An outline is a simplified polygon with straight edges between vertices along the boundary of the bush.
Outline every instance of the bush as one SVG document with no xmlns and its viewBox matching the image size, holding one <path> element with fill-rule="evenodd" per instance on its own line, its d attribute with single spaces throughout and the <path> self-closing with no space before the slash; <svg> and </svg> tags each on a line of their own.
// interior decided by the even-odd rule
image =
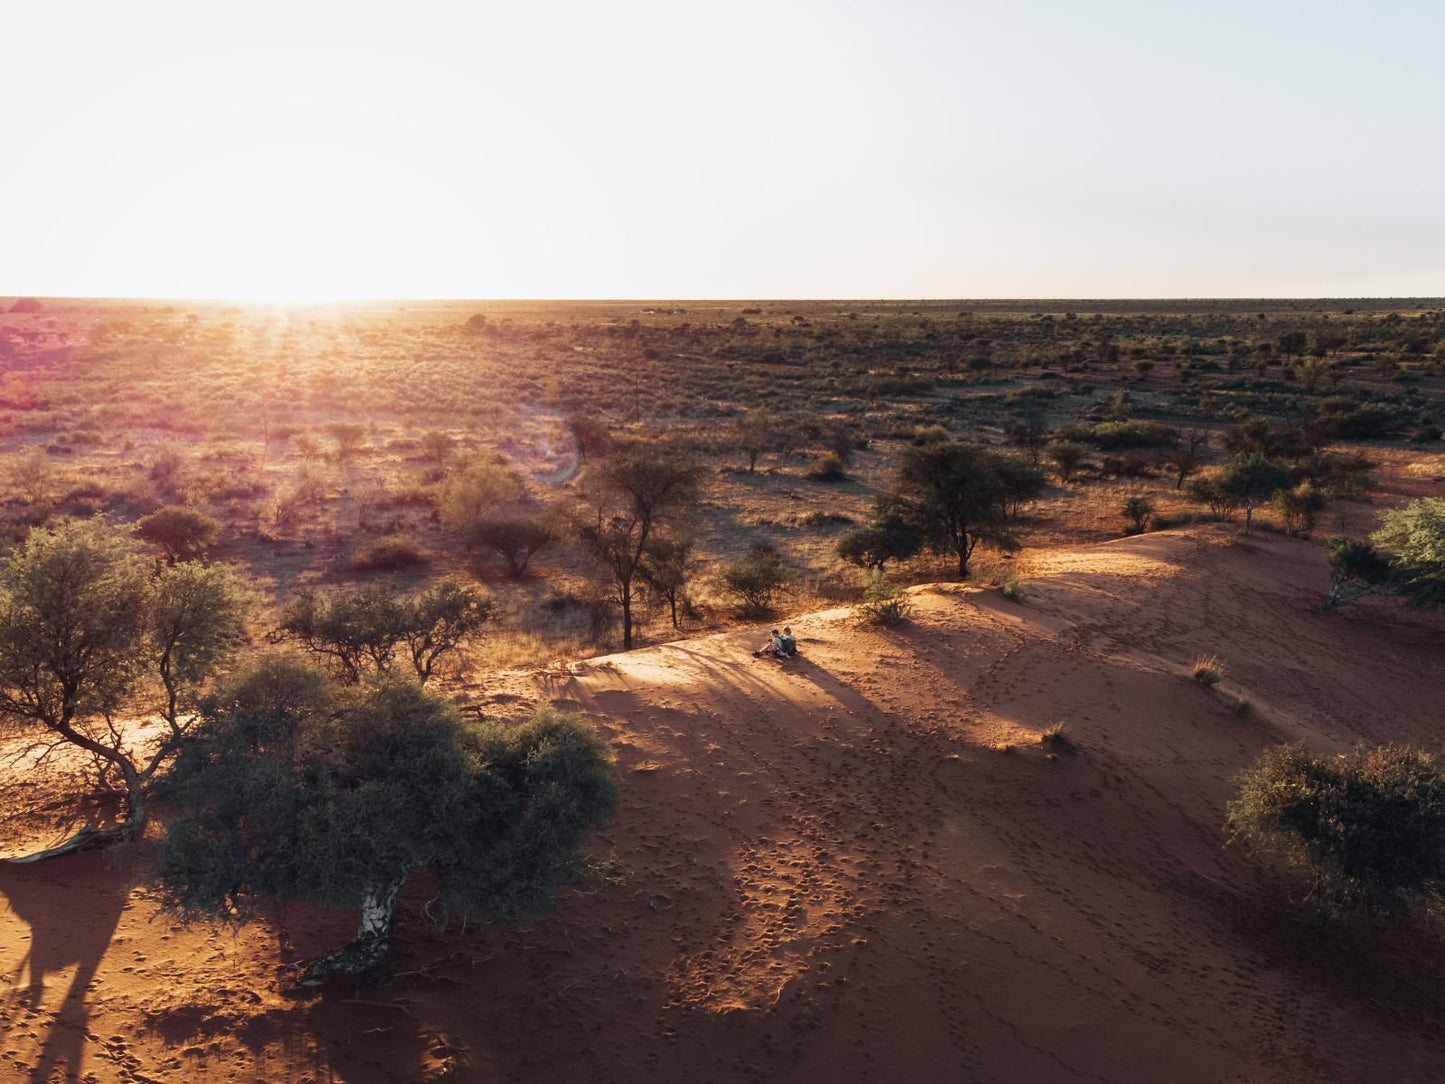
<svg viewBox="0 0 1445 1084">
<path fill-rule="evenodd" d="M 1219 684 L 1224 674 L 1224 666 L 1217 656 L 1198 656 L 1191 665 L 1191 678 L 1198 684 L 1206 688 L 1211 688 Z"/>
<path fill-rule="evenodd" d="M 840 558 L 862 568 L 881 571 L 889 560 L 906 560 L 918 555 L 924 541 L 917 528 L 896 512 L 881 513 L 870 525 L 849 532 L 838 541 L 836 552 Z"/>
<path fill-rule="evenodd" d="M 1334 917 L 1377 907 L 1396 909 L 1422 902 L 1439 904 L 1445 884 L 1445 776 L 1431 753 L 1391 745 L 1334 757 L 1314 756 L 1298 745 L 1268 748 L 1254 767 L 1238 776 L 1239 795 L 1228 811 L 1233 836 L 1280 853 L 1290 864 L 1310 876 L 1313 900 Z"/>
<path fill-rule="evenodd" d="M 140 538 L 163 548 L 170 563 L 197 558 L 214 544 L 219 535 L 220 523 L 212 517 L 196 510 L 180 506 L 167 506 L 143 518 L 138 522 L 137 533 Z"/>
<path fill-rule="evenodd" d="M 757 616 L 769 612 L 775 599 L 787 582 L 781 556 L 774 547 L 766 543 L 760 543 L 753 546 L 745 559 L 724 568 L 721 574 L 722 587 L 737 600 L 740 611 L 746 616 Z"/>
<path fill-rule="evenodd" d="M 835 482 L 847 480 L 848 476 L 842 460 L 835 454 L 829 453 L 821 458 L 817 463 L 808 473 L 808 477 L 813 480 L 828 482 Z"/>
<path fill-rule="evenodd" d="M 267 915 L 277 904 L 305 902 L 360 910 L 361 925 L 352 943 L 317 960 L 302 974 L 305 984 L 374 967 L 387 953 L 397 892 L 415 872 L 428 874 L 437 900 L 450 913 L 514 917 L 544 913 L 579 866 L 585 838 L 609 818 L 617 805 L 609 750 L 580 720 L 543 712 L 521 726 L 469 723 L 449 704 L 411 683 L 391 680 L 362 689 L 341 689 L 288 659 L 269 660 L 212 700 L 167 783 L 175 810 L 157 864 L 158 894 L 166 911 L 179 917 L 240 920 Z"/>
<path fill-rule="evenodd" d="M 1308 537 L 1315 525 L 1317 514 L 1327 506 L 1327 496 L 1311 482 L 1306 480 L 1293 487 L 1282 488 L 1275 494 L 1274 502 L 1284 521 L 1286 533 L 1292 536 Z"/>
<path fill-rule="evenodd" d="M 1154 504 L 1145 496 L 1134 496 L 1127 499 L 1120 511 L 1121 516 L 1129 521 L 1128 535 L 1143 533 L 1146 529 L 1149 518 L 1155 511 Z"/>
<path fill-rule="evenodd" d="M 905 622 L 912 615 L 913 605 L 911 597 L 901 588 L 889 582 L 879 570 L 873 570 L 865 574 L 863 584 L 864 601 L 855 609 L 860 617 L 867 622 L 887 626 L 894 626 Z"/>
<path fill-rule="evenodd" d="M 1445 607 L 1445 498 L 1427 498 L 1414 500 L 1402 508 L 1386 512 L 1382 518 L 1382 525 L 1371 537 L 1376 546 L 1391 558 L 1391 585 L 1412 607 Z"/>
<path fill-rule="evenodd" d="M 999 588 L 1001 596 L 1014 603 L 1022 604 L 1026 602 L 1026 596 L 1024 582 L 1018 577 L 1010 577 Z"/>
<path fill-rule="evenodd" d="M 417 541 L 408 534 L 389 534 L 377 538 L 356 553 L 351 562 L 351 568 L 360 571 L 394 571 L 423 564 L 428 559 Z"/>
<path fill-rule="evenodd" d="M 1062 721 L 1055 721 L 1040 734 L 1040 744 L 1046 749 L 1052 752 L 1067 751 L 1073 751 L 1076 747 L 1067 729 L 1067 724 Z"/>
</svg>

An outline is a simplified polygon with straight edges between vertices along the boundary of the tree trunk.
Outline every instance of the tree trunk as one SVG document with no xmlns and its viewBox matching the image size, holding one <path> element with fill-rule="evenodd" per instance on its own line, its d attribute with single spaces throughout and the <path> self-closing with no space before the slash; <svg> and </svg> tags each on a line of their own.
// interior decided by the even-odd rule
<svg viewBox="0 0 1445 1084">
<path fill-rule="evenodd" d="M 629 585 L 623 587 L 621 594 L 621 600 L 623 613 L 624 633 L 624 650 L 631 650 L 633 645 L 632 599 Z"/>
<path fill-rule="evenodd" d="M 389 947 L 396 898 L 402 883 L 398 880 L 387 885 L 374 887 L 366 892 L 361 905 L 361 919 L 356 935 L 345 947 L 314 959 L 305 969 L 300 980 L 301 985 L 319 985 L 329 976 L 360 974 L 376 966 L 385 955 Z"/>
<path fill-rule="evenodd" d="M 127 817 L 123 822 L 111 828 L 98 830 L 91 826 L 85 826 L 61 844 L 17 858 L 4 860 L 8 864 L 18 865 L 34 863 L 68 854 L 103 848 L 132 839 L 144 829 L 147 813 L 143 783 L 134 765 L 124 758 L 116 762 L 122 771 L 127 793 Z"/>
</svg>

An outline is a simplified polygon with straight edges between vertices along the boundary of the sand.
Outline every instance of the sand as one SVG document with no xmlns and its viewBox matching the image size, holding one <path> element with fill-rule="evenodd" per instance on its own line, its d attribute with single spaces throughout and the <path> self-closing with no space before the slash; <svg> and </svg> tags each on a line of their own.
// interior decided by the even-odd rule
<svg viewBox="0 0 1445 1084">
<path fill-rule="evenodd" d="M 805 657 L 785 665 L 750 657 L 760 633 L 729 633 L 532 672 L 504 673 L 465 694 L 491 713 L 510 717 L 550 703 L 590 717 L 617 749 L 622 811 L 594 848 L 606 871 L 570 888 L 554 916 L 521 928 L 429 926 L 418 914 L 426 886 L 412 886 L 389 976 L 315 991 L 288 991 L 288 962 L 346 936 L 353 916 L 296 911 L 238 931 L 186 929 L 157 916 L 126 851 L 78 856 L 38 867 L 0 869 L 0 1081 L 814 1081 L 1431 1081 L 1441 1079 L 1439 1008 L 1391 966 L 1356 968 L 1335 942 L 1268 903 L 1292 886 L 1222 839 L 1232 777 L 1270 743 L 1300 740 L 1323 752 L 1389 740 L 1441 747 L 1445 625 L 1381 602 L 1327 616 L 1316 611 L 1327 577 L 1319 546 L 1262 534 L 1247 540 L 1212 530 L 1164 533 L 1027 558 L 1025 604 L 957 584 L 914 589 L 915 620 L 897 631 L 860 628 L 845 609 L 791 618 Z M 1197 654 L 1218 654 L 1228 671 L 1213 691 L 1186 676 Z M 3 844 L 11 853 L 38 839 L 33 818 L 10 822 Z M 1063 720 L 1077 749 L 1050 755 L 1037 736 Z"/>
</svg>

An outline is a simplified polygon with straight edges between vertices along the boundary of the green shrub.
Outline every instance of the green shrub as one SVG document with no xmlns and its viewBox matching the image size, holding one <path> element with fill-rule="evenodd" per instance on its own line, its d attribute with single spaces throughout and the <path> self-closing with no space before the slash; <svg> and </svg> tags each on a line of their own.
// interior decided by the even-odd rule
<svg viewBox="0 0 1445 1084">
<path fill-rule="evenodd" d="M 474 527 L 471 537 L 475 544 L 490 549 L 503 559 L 511 576 L 518 577 L 524 574 L 533 556 L 554 542 L 556 536 L 548 525 L 538 519 L 505 519 L 479 523 Z"/>
<path fill-rule="evenodd" d="M 864 600 L 855 610 L 866 622 L 887 626 L 899 625 L 909 619 L 913 610 L 912 598 L 901 588 L 889 582 L 879 570 L 871 570 L 865 574 L 863 582 Z"/>
<path fill-rule="evenodd" d="M 1023 604 L 1026 600 L 1024 582 L 1017 576 L 1007 579 L 1000 587 L 1000 593 L 1006 599 L 1012 602 Z"/>
<path fill-rule="evenodd" d="M 1128 535 L 1143 533 L 1146 530 L 1149 518 L 1155 511 L 1154 504 L 1145 496 L 1134 496 L 1127 499 L 1120 511 L 1121 516 L 1129 521 Z"/>
<path fill-rule="evenodd" d="M 758 543 L 752 547 L 747 557 L 724 568 L 720 577 L 722 586 L 736 601 L 741 612 L 746 616 L 756 616 L 769 612 L 776 598 L 788 581 L 781 557 L 776 548 L 766 543 Z"/>
<path fill-rule="evenodd" d="M 1330 757 L 1313 755 L 1300 746 L 1267 748 L 1256 765 L 1238 777 L 1239 796 L 1229 807 L 1229 824 L 1234 836 L 1278 853 L 1312 879 L 1312 898 L 1325 912 L 1336 916 L 1377 907 L 1395 909 L 1422 902 L 1440 903 L 1445 882 L 1445 777 L 1432 754 L 1407 747 L 1387 746 Z"/>
</svg>

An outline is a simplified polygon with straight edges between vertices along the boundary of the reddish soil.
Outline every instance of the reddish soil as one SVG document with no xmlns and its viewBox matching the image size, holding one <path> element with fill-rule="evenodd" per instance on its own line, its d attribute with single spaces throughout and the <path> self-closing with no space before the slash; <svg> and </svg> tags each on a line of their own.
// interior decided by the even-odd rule
<svg viewBox="0 0 1445 1084">
<path fill-rule="evenodd" d="M 915 620 L 898 630 L 860 629 L 846 609 L 793 618 L 805 656 L 785 665 L 750 657 L 760 632 L 732 632 L 534 672 L 509 672 L 464 693 L 490 713 L 509 716 L 549 702 L 588 715 L 616 747 L 622 788 L 622 812 L 594 849 L 612 875 L 578 883 L 550 918 L 522 928 L 431 926 L 420 917 L 426 886 L 413 886 L 388 977 L 301 993 L 287 990 L 287 962 L 347 935 L 351 915 L 292 914 L 233 933 L 176 926 L 133 884 L 138 854 L 125 850 L 0 871 L 0 1081 L 747 1081 L 1436 1081 L 1445 1049 L 1438 996 L 1384 958 L 1369 959 L 1293 919 L 1276 901 L 1289 886 L 1222 838 L 1232 777 L 1269 744 L 1289 740 L 1330 752 L 1361 742 L 1406 741 L 1437 749 L 1445 735 L 1445 626 L 1380 601 L 1325 617 L 1316 610 L 1327 577 L 1319 547 L 1267 534 L 1245 539 L 1210 530 L 1163 533 L 1023 558 L 1026 603 L 955 585 L 914 589 Z M 1199 653 L 1221 656 L 1227 676 L 1213 691 L 1188 680 L 1189 661 Z M 8 821 L 7 851 L 49 839 L 34 816 Z M 1048 754 L 1038 737 L 1052 722 L 1065 721 L 1076 749 Z"/>
</svg>

